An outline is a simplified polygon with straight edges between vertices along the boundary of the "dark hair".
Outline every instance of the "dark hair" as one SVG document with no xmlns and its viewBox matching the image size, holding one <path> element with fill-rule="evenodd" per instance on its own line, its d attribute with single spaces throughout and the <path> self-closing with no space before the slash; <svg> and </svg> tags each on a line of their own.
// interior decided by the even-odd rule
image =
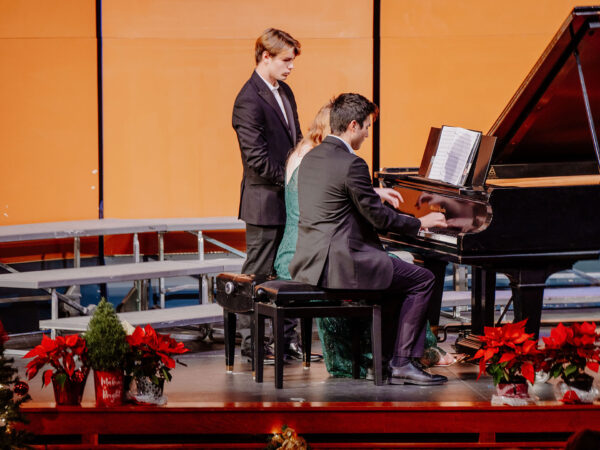
<svg viewBox="0 0 600 450">
<path fill-rule="evenodd" d="M 331 109 L 330 118 L 330 125 L 332 133 L 338 135 L 346 131 L 349 124 L 354 120 L 362 127 L 364 121 L 372 114 L 375 120 L 378 113 L 378 107 L 362 95 L 353 93 L 345 93 L 339 95 L 334 101 Z"/>
<path fill-rule="evenodd" d="M 289 34 L 280 30 L 272 28 L 267 28 L 256 41 L 255 46 L 255 60 L 257 64 L 260 62 L 263 52 L 266 51 L 272 56 L 276 56 L 287 48 L 291 47 L 294 51 L 294 55 L 297 56 L 301 53 L 301 47 L 300 42 L 295 39 Z"/>
<path fill-rule="evenodd" d="M 588 429 L 584 429 L 579 431 L 575 433 L 567 440 L 565 448 L 567 450 L 579 450 L 596 449 L 600 448 L 600 431 L 592 430 Z"/>
</svg>

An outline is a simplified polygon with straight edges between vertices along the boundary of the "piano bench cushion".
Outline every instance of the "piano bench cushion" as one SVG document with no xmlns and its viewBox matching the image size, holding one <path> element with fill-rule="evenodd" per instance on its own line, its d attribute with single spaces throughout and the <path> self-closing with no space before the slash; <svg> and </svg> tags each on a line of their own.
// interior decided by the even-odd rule
<svg viewBox="0 0 600 450">
<path fill-rule="evenodd" d="M 318 300 L 329 302 L 352 301 L 357 301 L 361 300 L 374 302 L 382 299 L 382 291 L 341 289 L 328 289 L 295 281 L 287 280 L 272 280 L 255 285 L 255 297 L 257 301 L 272 303 L 281 306 L 300 303 L 308 305 L 323 306 L 323 302 L 319 302 Z"/>
</svg>

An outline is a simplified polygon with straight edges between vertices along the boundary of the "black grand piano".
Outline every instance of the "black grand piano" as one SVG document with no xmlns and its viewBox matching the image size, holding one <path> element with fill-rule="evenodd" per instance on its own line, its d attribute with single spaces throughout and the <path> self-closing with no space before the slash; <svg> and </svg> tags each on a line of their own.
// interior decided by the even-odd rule
<svg viewBox="0 0 600 450">
<path fill-rule="evenodd" d="M 600 7 L 583 7 L 574 9 L 480 145 L 465 185 L 457 186 L 426 178 L 427 157 L 418 172 L 402 169 L 384 169 L 376 174 L 382 185 L 398 190 L 404 198 L 403 211 L 418 217 L 432 211 L 443 211 L 450 228 L 421 233 L 415 239 L 390 233 L 381 235 L 383 241 L 393 247 L 402 247 L 418 255 L 437 277 L 436 294 L 430 310 L 430 321 L 438 324 L 445 266 L 448 261 L 472 266 L 472 333 L 482 334 L 484 325 L 491 326 L 494 320 L 495 280 L 497 272 L 506 274 L 510 281 L 515 320 L 528 319 L 528 332 L 539 332 L 545 282 L 552 273 L 570 268 L 579 260 L 599 258 L 600 252 L 600 151 L 598 137 L 600 122 Z M 437 135 L 433 131 L 430 141 Z"/>
</svg>

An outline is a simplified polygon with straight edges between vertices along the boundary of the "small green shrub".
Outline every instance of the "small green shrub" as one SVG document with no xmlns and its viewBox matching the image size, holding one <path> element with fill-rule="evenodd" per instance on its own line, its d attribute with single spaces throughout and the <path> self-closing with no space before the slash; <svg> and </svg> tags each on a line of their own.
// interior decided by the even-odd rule
<svg viewBox="0 0 600 450">
<path fill-rule="evenodd" d="M 124 366 L 125 355 L 129 347 L 126 341 L 126 334 L 121 323 L 118 318 L 113 306 L 102 297 L 88 325 L 88 328 L 84 336 L 88 350 L 88 357 L 90 366 L 95 370 L 106 371 L 118 369 L 122 369 Z"/>
</svg>

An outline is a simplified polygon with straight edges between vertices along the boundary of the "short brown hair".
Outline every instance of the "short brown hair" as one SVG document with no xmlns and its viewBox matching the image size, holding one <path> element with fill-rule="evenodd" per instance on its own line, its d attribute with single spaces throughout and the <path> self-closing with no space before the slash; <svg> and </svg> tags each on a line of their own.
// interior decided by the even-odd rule
<svg viewBox="0 0 600 450">
<path fill-rule="evenodd" d="M 267 28 L 256 41 L 255 46 L 255 59 L 257 64 L 260 62 L 263 52 L 267 51 L 272 57 L 277 55 L 289 47 L 293 48 L 295 57 L 301 53 L 301 43 L 284 31 L 272 28 Z"/>
<path fill-rule="evenodd" d="M 354 120 L 362 127 L 365 120 L 372 114 L 375 121 L 379 111 L 377 106 L 362 95 L 353 93 L 344 93 L 334 99 L 330 115 L 330 124 L 331 130 L 334 135 L 339 135 L 346 131 L 349 124 Z"/>
</svg>

